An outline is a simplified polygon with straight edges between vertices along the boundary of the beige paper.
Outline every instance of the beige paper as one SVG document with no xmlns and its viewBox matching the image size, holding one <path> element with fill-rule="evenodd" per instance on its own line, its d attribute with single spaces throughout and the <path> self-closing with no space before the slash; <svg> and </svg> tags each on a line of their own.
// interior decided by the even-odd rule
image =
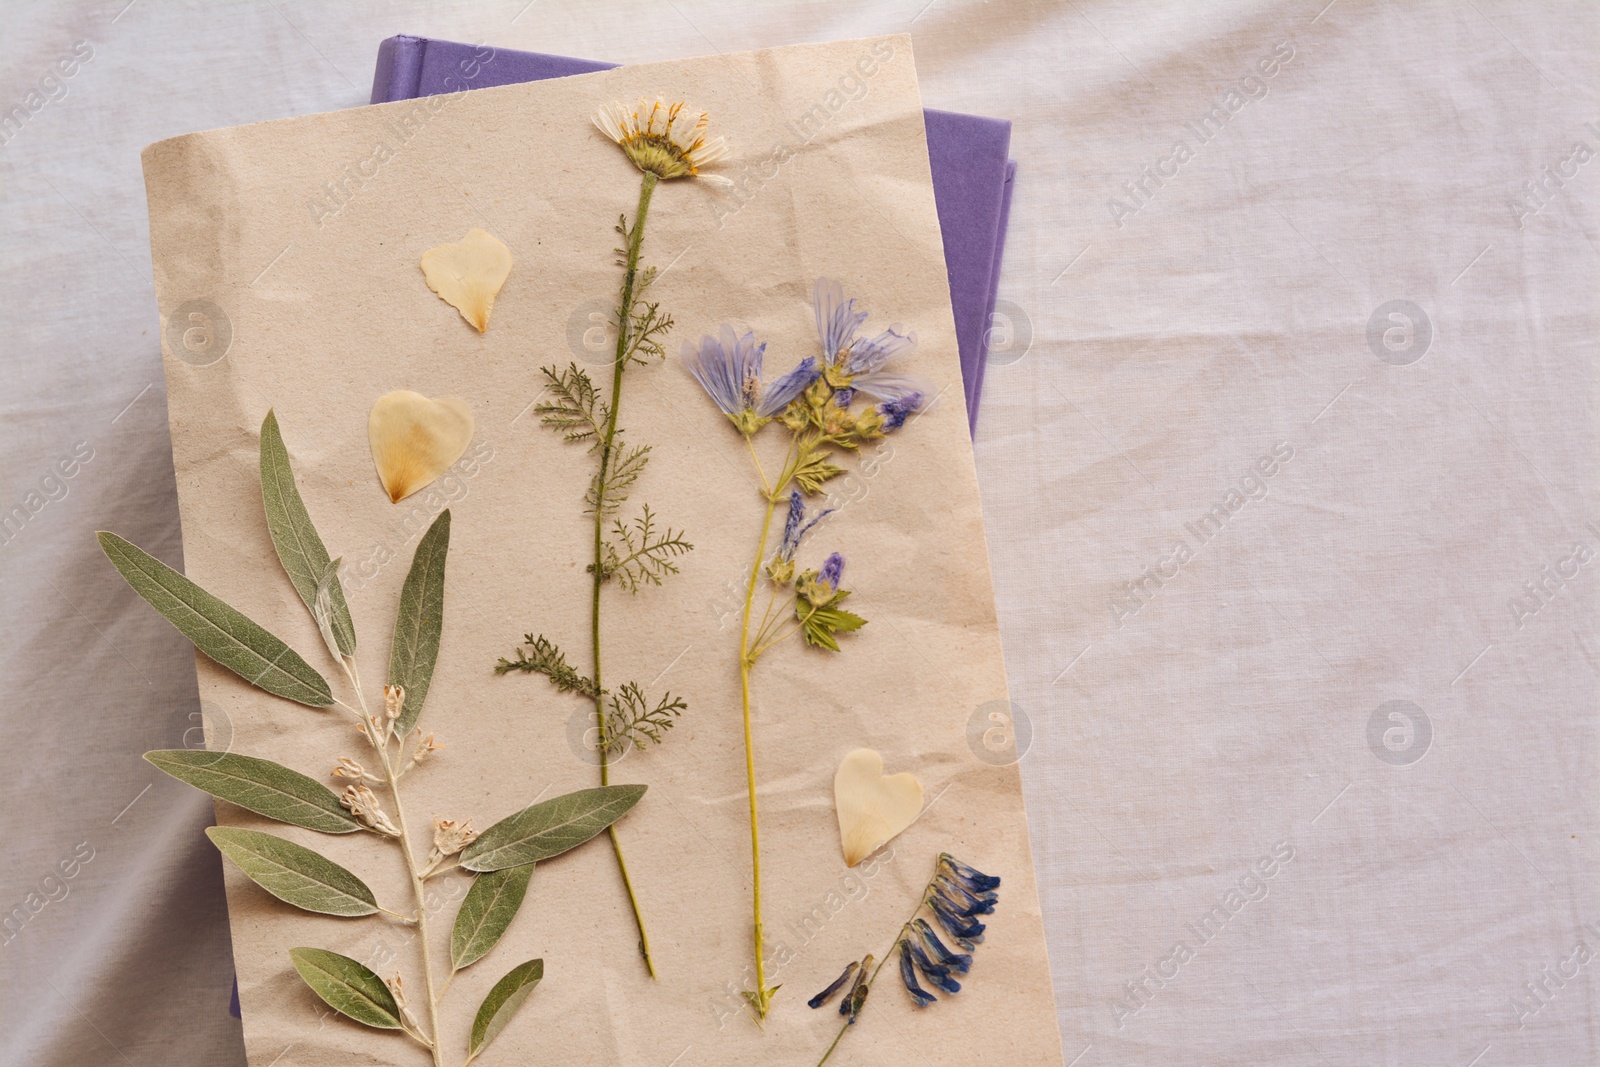
<svg viewBox="0 0 1600 1067">
<path fill-rule="evenodd" d="M 422 722 L 449 746 L 406 785 L 410 812 L 490 824 L 533 800 L 597 783 L 580 741 L 587 708 L 539 679 L 491 673 L 528 630 L 551 636 L 584 666 L 589 528 L 580 513 L 592 459 L 537 425 L 540 365 L 606 361 L 592 334 L 619 287 L 612 226 L 636 201 L 640 176 L 588 122 L 598 104 L 660 94 L 706 108 L 735 153 L 718 171 L 742 181 L 734 194 L 689 181 L 664 182 L 652 202 L 643 258 L 664 270 L 652 293 L 677 320 L 668 349 L 729 322 L 769 340 L 768 367 L 783 369 L 818 350 L 809 297 L 817 276 L 836 277 L 873 312 L 870 329 L 901 321 L 921 339 L 909 369 L 940 390 L 938 404 L 832 484 L 842 510 L 814 533 L 803 553 L 844 552 L 853 606 L 872 621 L 835 656 L 792 642 L 762 661 L 755 676 L 770 982 L 783 984 L 763 1033 L 742 1014 L 737 990 L 750 988 L 748 828 L 739 714 L 737 610 L 761 515 L 741 440 L 673 358 L 629 373 L 623 423 L 657 450 L 634 495 L 695 542 L 678 576 L 635 597 L 607 588 L 607 680 L 635 677 L 683 695 L 691 706 L 663 746 L 622 759 L 612 780 L 648 782 L 650 793 L 619 825 L 662 979 L 647 979 L 613 858 L 601 840 L 538 867 L 521 914 L 497 949 L 453 981 L 441 1020 L 451 1064 L 461 1061 L 472 1013 L 495 979 L 526 958 L 544 957 L 546 979 L 479 1064 L 814 1064 L 840 1019 L 803 1003 L 863 951 L 882 955 L 944 848 L 1003 879 L 1001 901 L 964 992 L 918 1012 L 888 969 L 832 1063 L 1060 1064 L 1061 1056 L 1017 769 L 983 743 L 1006 689 L 910 41 L 902 36 L 682 61 L 190 135 L 155 144 L 144 154 L 157 288 L 165 329 L 170 414 L 188 574 L 287 640 L 332 678 L 314 626 L 277 568 L 260 506 L 256 432 L 269 406 L 275 409 L 308 506 L 332 554 L 342 556 L 364 677 L 381 680 L 401 581 L 418 536 L 442 505 L 453 511 L 442 651 Z M 277 902 L 228 867 L 228 893 L 247 1046 L 252 1064 L 427 1063 L 417 1045 L 328 1014 L 292 971 L 286 950 L 304 944 L 346 953 L 421 992 L 417 946 L 392 921 L 309 917 Z M 367 410 L 396 388 L 468 401 L 478 430 L 465 458 L 434 486 L 393 505 L 376 482 L 366 440 Z M 265 696 L 201 658 L 201 696 L 228 715 L 232 747 L 324 777 L 337 756 L 361 751 L 348 719 Z M 846 871 L 833 816 L 832 778 L 841 756 L 869 746 L 925 784 L 929 808 L 876 859 Z M 428 290 L 415 265 L 421 253 L 480 225 L 511 247 L 516 264 L 496 304 L 493 329 L 481 336 Z M 408 899 L 400 860 L 367 835 L 333 838 L 271 826 L 353 868 L 385 903 Z M 453 875 L 433 881 L 451 918 L 467 883 Z M 434 960 L 447 959 L 448 922 L 435 920 Z M 220 804 L 224 824 L 262 827 L 262 821 Z"/>
</svg>

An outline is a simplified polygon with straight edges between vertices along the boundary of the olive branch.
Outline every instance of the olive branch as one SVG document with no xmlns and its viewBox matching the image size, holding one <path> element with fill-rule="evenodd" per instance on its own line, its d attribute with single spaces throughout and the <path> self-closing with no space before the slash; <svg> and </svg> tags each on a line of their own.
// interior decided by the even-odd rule
<svg viewBox="0 0 1600 1067">
<path fill-rule="evenodd" d="M 180 749 L 144 755 L 157 769 L 240 808 L 287 825 L 326 834 L 371 834 L 401 854 L 412 899 L 385 907 L 359 875 L 286 836 L 223 825 L 205 831 L 213 843 L 255 883 L 280 900 L 306 912 L 348 918 L 376 917 L 415 928 L 423 990 L 419 1019 L 400 972 L 386 980 L 357 960 L 325 949 L 304 947 L 289 950 L 293 967 L 314 993 L 337 1012 L 368 1027 L 399 1032 L 429 1051 L 435 1067 L 445 1067 L 447 1044 L 439 1023 L 439 1007 L 451 978 L 489 954 L 510 927 L 527 893 L 535 862 L 553 857 L 608 829 L 638 802 L 647 787 L 632 785 L 586 789 L 530 805 L 477 834 L 466 820 L 434 818 L 431 849 L 419 854 L 403 801 L 401 780 L 436 762 L 437 740 L 417 725 L 431 687 L 442 631 L 451 512 L 443 510 L 420 540 L 402 589 L 381 704 L 369 702 L 358 668 L 356 631 L 338 575 L 340 560 L 330 558 L 299 493 L 276 418 L 270 411 L 261 428 L 260 469 L 266 518 L 278 559 L 313 619 L 346 684 L 344 697 L 336 696 L 327 679 L 289 645 L 185 576 L 113 533 L 99 532 L 100 547 L 130 586 L 209 658 L 267 693 L 316 709 L 335 708 L 353 718 L 375 768 L 341 755 L 331 774 L 346 785 L 338 795 L 314 778 L 268 759 L 234 753 Z M 482 1000 L 464 1044 L 463 1066 L 477 1059 L 512 1019 L 543 976 L 543 960 L 535 958 L 510 969 Z M 471 879 L 452 927 L 449 968 L 442 976 L 431 957 L 425 882 L 443 876 Z"/>
</svg>

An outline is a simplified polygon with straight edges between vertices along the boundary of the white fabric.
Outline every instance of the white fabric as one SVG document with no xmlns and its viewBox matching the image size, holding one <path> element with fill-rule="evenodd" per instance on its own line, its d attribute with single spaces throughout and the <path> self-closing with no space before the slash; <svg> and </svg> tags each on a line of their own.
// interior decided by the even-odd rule
<svg viewBox="0 0 1600 1067">
<path fill-rule="evenodd" d="M 1589 4 L 1140 4 L 629 4 L 606 10 L 535 4 L 113 2 L 7 4 L 0 41 L 0 107 L 41 105 L 4 138 L 3 505 L 38 508 L 4 545 L 4 857 L 0 870 L 0 1063 L 29 1065 L 242 1063 L 217 857 L 201 835 L 209 803 L 138 761 L 139 752 L 193 741 L 198 709 L 188 647 L 114 578 L 90 532 L 111 527 L 170 558 L 178 536 L 138 149 L 176 133 L 364 103 L 378 40 L 404 32 L 627 62 L 911 29 L 928 105 L 1012 118 L 1019 173 L 977 451 L 1013 695 L 1033 727 L 1024 765 L 1064 1043 L 1069 1063 L 1576 1064 L 1600 1061 L 1594 952 L 1600 952 L 1594 576 L 1600 526 L 1594 491 L 1600 115 L 1595 106 L 1600 10 Z M 1373 315 L 1394 299 L 1420 307 L 1432 336 L 1420 360 L 1418 322 Z"/>
</svg>

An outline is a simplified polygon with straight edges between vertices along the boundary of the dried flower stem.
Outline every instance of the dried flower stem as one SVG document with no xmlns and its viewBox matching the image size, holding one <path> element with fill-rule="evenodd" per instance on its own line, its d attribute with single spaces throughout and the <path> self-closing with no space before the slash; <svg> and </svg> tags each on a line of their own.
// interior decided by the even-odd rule
<svg viewBox="0 0 1600 1067">
<path fill-rule="evenodd" d="M 632 319 L 640 253 L 650 200 L 659 179 L 656 174 L 647 171 L 643 174 L 636 215 L 630 232 L 624 278 L 618 312 L 618 332 L 611 397 L 606 428 L 600 451 L 600 467 L 595 486 L 591 619 L 596 718 L 599 734 L 600 785 L 609 785 L 609 752 L 612 740 L 608 730 L 602 674 L 601 595 L 607 572 L 605 550 L 605 500 L 615 452 L 617 425 L 621 405 L 623 376 L 630 357 L 629 327 Z M 613 824 L 607 830 L 639 934 L 639 948 L 650 977 L 656 978 L 643 916 L 626 864 L 617 832 Z"/>
<path fill-rule="evenodd" d="M 441 991 L 436 989 L 430 949 L 425 889 L 419 867 L 412 849 L 404 807 L 399 788 L 400 771 L 396 768 L 397 759 L 391 757 L 389 742 L 392 732 L 387 717 L 381 720 L 370 713 L 355 665 L 350 657 L 340 657 L 345 674 L 356 694 L 363 731 L 381 762 L 395 812 L 395 823 L 400 835 L 395 839 L 401 851 L 411 882 L 416 906 L 415 923 L 420 950 L 427 1003 L 429 1033 L 425 1035 L 406 1032 L 431 1049 L 435 1067 L 444 1067 L 445 1062 L 438 1018 L 438 1004 Z"/>
<path fill-rule="evenodd" d="M 759 640 L 766 627 L 767 617 L 763 618 L 760 632 L 752 637 L 751 620 L 754 600 L 763 562 L 766 558 L 773 516 L 792 477 L 796 454 L 792 443 L 776 486 L 769 482 L 753 446 L 751 453 L 767 504 L 758 546 L 753 558 L 743 607 L 740 658 L 743 728 L 750 821 L 753 887 L 752 898 L 754 952 L 756 990 L 748 995 L 758 1022 L 765 1018 L 773 991 L 766 986 L 764 959 L 764 927 L 762 918 L 760 840 L 753 730 L 751 711 L 751 670 L 761 654 L 771 647 L 771 643 L 762 644 Z"/>
</svg>

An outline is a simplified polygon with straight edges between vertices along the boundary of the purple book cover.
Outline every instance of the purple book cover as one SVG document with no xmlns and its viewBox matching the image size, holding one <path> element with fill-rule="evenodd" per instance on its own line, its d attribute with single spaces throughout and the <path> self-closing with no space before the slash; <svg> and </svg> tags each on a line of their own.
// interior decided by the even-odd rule
<svg viewBox="0 0 1600 1067">
<path fill-rule="evenodd" d="M 941 227 L 970 426 L 975 430 L 987 345 L 988 328 L 995 300 L 1015 166 L 1008 158 L 1011 122 L 926 108 L 925 121 L 936 208 Z M 520 83 L 611 69 L 615 64 L 410 36 L 395 36 L 381 43 L 370 102 L 383 103 L 469 89 Z"/>
</svg>

